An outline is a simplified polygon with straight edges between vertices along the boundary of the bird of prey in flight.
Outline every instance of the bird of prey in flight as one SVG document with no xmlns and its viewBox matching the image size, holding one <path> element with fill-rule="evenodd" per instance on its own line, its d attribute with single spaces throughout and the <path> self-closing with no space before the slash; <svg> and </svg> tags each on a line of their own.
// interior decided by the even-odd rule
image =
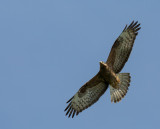
<svg viewBox="0 0 160 129">
<path fill-rule="evenodd" d="M 100 61 L 100 69 L 98 73 L 90 80 L 84 84 L 72 98 L 67 101 L 68 105 L 65 110 L 68 117 L 72 116 L 72 119 L 76 113 L 77 116 L 80 112 L 81 112 L 89 107 L 99 100 L 99 99 L 104 93 L 108 88 L 109 85 L 110 90 L 111 102 L 119 102 L 126 94 L 128 90 L 128 88 L 130 84 L 130 73 L 120 73 L 120 72 L 124 66 L 128 59 L 132 49 L 135 40 L 137 35 L 138 35 L 138 30 L 140 30 L 140 25 L 137 20 L 135 23 L 134 21 L 128 26 L 126 25 L 124 29 L 118 38 L 117 38 L 112 47 L 108 58 L 106 62 L 104 62 Z"/>
</svg>

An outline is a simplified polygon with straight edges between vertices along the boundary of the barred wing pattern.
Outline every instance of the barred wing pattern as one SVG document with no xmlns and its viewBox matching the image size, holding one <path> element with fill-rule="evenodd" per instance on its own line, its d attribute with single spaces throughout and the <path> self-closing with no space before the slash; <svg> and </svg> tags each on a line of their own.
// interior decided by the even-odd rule
<svg viewBox="0 0 160 129">
<path fill-rule="evenodd" d="M 137 33 L 138 35 L 138 30 L 140 30 L 140 24 L 137 23 L 139 22 L 135 22 L 133 21 L 127 28 L 127 24 L 124 29 L 120 35 L 116 40 L 113 46 L 112 47 L 112 48 L 106 63 L 110 66 L 115 73 L 119 73 L 121 71 L 128 59 L 132 49 Z"/>
<path fill-rule="evenodd" d="M 72 119 L 76 113 L 76 115 L 77 115 L 84 110 L 95 103 L 95 102 L 99 101 L 98 100 L 104 93 L 107 90 L 108 86 L 108 85 L 103 82 L 100 82 L 100 83 L 92 87 L 88 86 L 84 87 L 81 87 L 79 91 L 66 103 L 69 103 L 65 110 L 66 112 L 67 110 L 66 114 L 69 118 L 72 114 Z M 81 90 L 82 88 L 83 90 L 83 91 Z M 86 89 L 83 89 L 84 88 Z"/>
<path fill-rule="evenodd" d="M 72 116 L 72 118 L 76 115 L 74 114 L 78 115 L 78 114 L 92 105 L 96 102 L 98 101 L 98 100 L 104 93 L 107 89 L 109 84 L 105 81 L 104 77 L 101 76 L 101 73 L 99 73 L 95 76 L 84 85 L 79 90 L 67 103 L 68 103 L 68 105 L 65 110 L 68 117 Z M 131 52 L 135 39 L 138 33 L 138 30 L 140 30 L 140 24 L 137 23 L 139 22 L 135 22 L 133 21 L 128 27 L 126 24 L 126 26 L 120 35 L 117 39 L 112 47 L 111 51 L 108 58 L 106 62 L 109 67 L 116 73 L 119 73 L 122 69 L 127 61 Z M 117 102 L 121 100 L 126 94 L 128 89 L 130 80 L 128 81 L 124 81 L 124 83 L 121 87 L 121 88 L 117 90 L 117 89 L 110 88 L 111 97 L 111 101 Z"/>
</svg>

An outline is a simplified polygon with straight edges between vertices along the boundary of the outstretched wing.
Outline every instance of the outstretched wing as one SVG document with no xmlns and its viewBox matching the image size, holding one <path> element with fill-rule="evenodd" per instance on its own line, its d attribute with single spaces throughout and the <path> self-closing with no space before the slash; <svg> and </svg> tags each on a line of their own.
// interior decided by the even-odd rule
<svg viewBox="0 0 160 129">
<path fill-rule="evenodd" d="M 127 28 L 127 24 L 125 27 L 123 31 L 120 35 L 116 40 L 113 46 L 112 47 L 112 48 L 106 63 L 110 66 L 115 73 L 119 73 L 122 69 L 127 61 L 131 52 L 134 42 L 138 33 L 138 30 L 140 30 L 140 24 L 137 23 L 139 22 L 135 22 L 133 21 Z"/>
<path fill-rule="evenodd" d="M 76 113 L 76 115 L 77 115 L 84 110 L 94 104 L 94 103 L 98 101 L 98 100 L 104 93 L 108 87 L 108 83 L 107 85 L 104 81 L 100 80 L 102 79 L 98 76 L 100 75 L 97 75 L 94 77 L 88 82 L 79 89 L 79 91 L 66 103 L 69 103 L 65 110 L 66 112 L 67 110 L 66 114 L 69 118 L 72 114 L 72 119 Z"/>
</svg>

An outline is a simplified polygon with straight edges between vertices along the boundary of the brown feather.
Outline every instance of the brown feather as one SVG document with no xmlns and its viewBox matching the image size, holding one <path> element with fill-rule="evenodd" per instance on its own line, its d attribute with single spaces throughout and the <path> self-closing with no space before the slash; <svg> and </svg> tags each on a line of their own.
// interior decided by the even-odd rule
<svg viewBox="0 0 160 129">
<path fill-rule="evenodd" d="M 67 111 L 66 116 L 67 114 L 69 118 L 72 114 L 72 118 L 73 118 L 75 114 L 75 112 L 77 116 L 78 114 L 92 105 L 96 102 L 98 101 L 98 100 L 104 93 L 107 89 L 108 88 L 108 84 L 101 76 L 99 72 L 96 76 L 95 76 L 80 88 L 79 91 L 67 102 L 70 102 L 68 106 L 66 107 L 65 111 Z"/>
<path fill-rule="evenodd" d="M 108 58 L 106 62 L 112 69 L 115 73 L 119 73 L 121 71 L 128 59 L 132 49 L 137 33 L 138 35 L 138 31 L 140 28 L 140 24 L 136 24 L 139 22 L 134 22 L 134 21 L 126 28 L 125 26 L 125 28 L 121 34 L 116 40 L 112 47 L 111 51 Z"/>
<path fill-rule="evenodd" d="M 78 115 L 81 112 L 89 107 L 99 100 L 100 97 L 104 94 L 108 87 L 109 83 L 109 81 L 105 78 L 103 76 L 102 72 L 99 71 L 93 78 L 83 85 L 73 97 L 66 102 L 69 103 L 67 107 L 65 108 L 66 114 L 69 118 L 72 114 L 72 118 L 76 115 L 74 114 Z M 136 22 L 132 21 L 132 22 L 128 27 L 127 24 L 118 38 L 117 38 L 112 47 L 108 58 L 106 62 L 108 66 L 114 74 L 119 73 L 122 69 L 127 61 L 132 50 L 133 45 L 137 34 L 138 34 L 138 30 L 142 29 L 141 28 L 139 23 L 138 25 L 138 21 Z M 117 89 L 117 91 L 113 89 L 111 91 L 112 95 L 111 96 L 111 101 L 118 102 L 125 96 L 128 90 L 130 79 L 126 80 L 121 84 L 125 84 L 124 86 L 122 85 L 120 90 Z"/>
</svg>

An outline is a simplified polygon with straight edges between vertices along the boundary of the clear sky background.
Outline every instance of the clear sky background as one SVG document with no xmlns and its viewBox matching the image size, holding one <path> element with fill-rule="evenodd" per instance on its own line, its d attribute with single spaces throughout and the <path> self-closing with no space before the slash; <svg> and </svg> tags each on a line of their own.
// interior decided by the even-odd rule
<svg viewBox="0 0 160 129">
<path fill-rule="evenodd" d="M 0 129 L 152 129 L 150 128 L 159 129 L 160 126 L 160 73 L 160 0 L 120 0 L 114 0 L 110 1 L 104 0 L 82 0 L 78 1 L 74 0 L 0 0 Z M 81 113 L 73 119 L 65 116 L 64 110 L 66 106 L 66 101 L 75 94 L 82 85 L 93 77 L 99 70 L 99 61 L 106 61 L 111 48 L 114 42 L 124 28 L 126 24 L 130 24 L 133 20 L 138 20 L 141 24 L 141 29 L 137 38 L 131 55 L 122 72 L 130 72 L 132 77 L 131 85 L 125 98 L 120 102 L 116 104 L 110 102 L 110 97 L 109 90 L 102 96 L 98 102 L 91 107 Z"/>
</svg>

